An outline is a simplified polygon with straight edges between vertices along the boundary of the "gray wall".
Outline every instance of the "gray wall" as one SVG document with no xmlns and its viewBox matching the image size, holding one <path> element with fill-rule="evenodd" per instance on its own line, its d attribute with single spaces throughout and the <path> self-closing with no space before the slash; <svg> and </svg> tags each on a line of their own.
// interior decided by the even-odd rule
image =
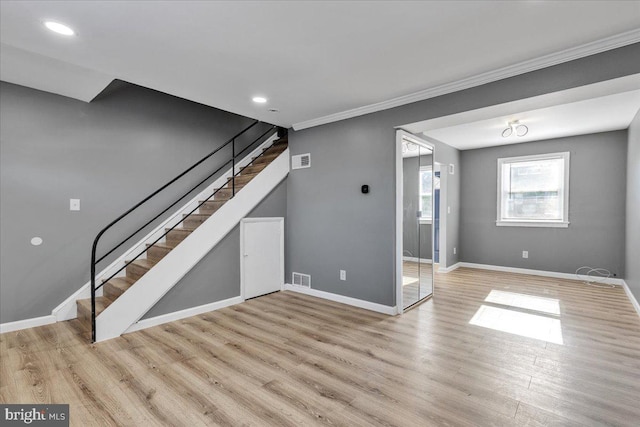
<svg viewBox="0 0 640 427">
<path fill-rule="evenodd" d="M 626 265 L 625 280 L 636 299 L 640 302 L 640 111 L 635 117 L 628 131 L 627 175 L 626 200 Z"/>
<path fill-rule="evenodd" d="M 573 273 L 581 266 L 603 267 L 622 277 L 624 272 L 625 206 L 627 131 L 610 132 L 464 151 L 461 157 L 462 178 L 461 253 L 462 259 L 467 262 L 569 273 Z M 569 228 L 496 227 L 497 179 L 497 158 L 550 153 L 570 151 L 569 218 Z M 522 258 L 522 250 L 529 250 L 529 259 Z"/>
<path fill-rule="evenodd" d="M 411 157 L 403 159 L 403 256 L 426 259 L 432 259 L 432 244 L 431 240 L 432 230 L 432 224 L 418 224 L 417 212 L 419 209 L 419 170 L 420 166 L 433 165 L 433 155 L 423 156 L 418 157 Z"/>
<path fill-rule="evenodd" d="M 233 297 L 240 296 L 240 253 L 239 226 L 237 226 L 207 255 L 142 318 L 148 318 Z M 287 193 L 286 179 L 281 183 L 246 217 L 286 217 L 286 197 Z"/>
<path fill-rule="evenodd" d="M 287 216 L 287 274 L 297 271 L 312 274 L 312 287 L 322 290 L 391 306 L 395 305 L 394 277 L 395 205 L 395 165 L 394 161 L 395 127 L 410 123 L 580 86 L 640 72 L 640 43 L 621 48 L 481 86 L 391 109 L 290 133 L 290 149 L 292 154 L 311 153 L 311 169 L 292 171 L 288 179 Z M 458 255 L 453 255 L 453 249 L 459 247 L 460 175 L 466 172 L 459 167 L 459 151 L 444 144 L 435 143 L 435 161 L 444 164 L 453 163 L 456 167 L 455 175 L 447 177 L 447 200 L 452 212 L 447 217 L 447 266 L 458 262 Z M 371 193 L 363 196 L 358 190 L 363 182 L 371 185 Z M 347 281 L 339 281 L 338 269 L 347 269 Z"/>
<path fill-rule="evenodd" d="M 133 85 L 115 83 L 91 104 L 2 82 L 0 86 L 0 230 L 1 234 L 0 289 L 0 323 L 46 315 L 88 281 L 91 243 L 98 231 L 120 214 L 250 123 L 249 119 Z M 193 177 L 170 188 L 168 194 L 141 210 L 141 215 L 106 234 L 101 249 L 134 230 L 141 219 L 165 206 L 168 199 L 197 181 Z M 199 178 L 223 161 L 217 157 L 195 173 Z M 69 212 L 69 198 L 81 198 L 81 212 Z M 29 243 L 33 236 L 41 236 L 45 242 L 36 248 Z"/>
</svg>

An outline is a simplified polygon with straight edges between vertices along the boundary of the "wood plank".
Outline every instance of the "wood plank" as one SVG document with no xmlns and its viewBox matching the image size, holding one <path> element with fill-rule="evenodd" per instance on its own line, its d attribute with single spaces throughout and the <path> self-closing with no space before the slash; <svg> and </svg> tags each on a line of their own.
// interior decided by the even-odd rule
<svg viewBox="0 0 640 427">
<path fill-rule="evenodd" d="M 216 311 L 139 331 L 100 344 L 88 345 L 77 320 L 0 335 L 0 403 L 70 403 L 72 425 L 291 425 L 381 426 L 574 425 L 637 425 L 640 418 L 640 320 L 620 288 L 596 289 L 575 281 L 462 268 L 447 274 L 436 274 L 435 297 L 400 316 L 391 317 L 297 293 L 280 292 Z M 537 339 L 469 323 L 482 305 L 559 320 L 562 330 L 562 344 Z M 559 316 L 484 301 L 492 289 L 559 300 Z"/>
</svg>

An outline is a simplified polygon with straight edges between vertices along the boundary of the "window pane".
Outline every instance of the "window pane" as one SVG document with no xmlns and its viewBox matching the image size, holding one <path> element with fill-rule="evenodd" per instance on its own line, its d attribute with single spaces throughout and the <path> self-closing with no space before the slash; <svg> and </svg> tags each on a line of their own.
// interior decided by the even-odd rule
<svg viewBox="0 0 640 427">
<path fill-rule="evenodd" d="M 419 208 L 421 212 L 421 219 L 432 219 L 432 170 L 420 170 L 420 204 Z"/>
<path fill-rule="evenodd" d="M 564 159 L 544 159 L 509 163 L 503 165 L 502 200 L 502 217 L 507 219 L 558 220 L 563 220 Z"/>
<path fill-rule="evenodd" d="M 432 190 L 432 172 L 428 170 L 425 170 L 420 172 L 420 193 L 423 194 L 431 194 Z"/>
<path fill-rule="evenodd" d="M 431 219 L 432 217 L 432 196 L 430 195 L 422 195 L 421 198 L 421 211 L 422 213 L 421 218 Z"/>
</svg>

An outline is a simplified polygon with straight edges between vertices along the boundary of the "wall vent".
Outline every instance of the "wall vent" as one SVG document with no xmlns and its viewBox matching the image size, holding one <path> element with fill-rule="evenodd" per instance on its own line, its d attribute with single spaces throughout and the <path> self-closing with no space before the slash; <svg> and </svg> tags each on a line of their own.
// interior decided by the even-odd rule
<svg viewBox="0 0 640 427">
<path fill-rule="evenodd" d="M 311 279 L 310 275 L 294 272 L 292 274 L 292 281 L 293 285 L 296 285 L 305 287 L 310 288 Z"/>
<path fill-rule="evenodd" d="M 310 166 L 310 153 L 305 153 L 307 154 L 296 155 L 291 157 L 292 165 L 292 169 L 296 169 L 309 168 Z"/>
</svg>

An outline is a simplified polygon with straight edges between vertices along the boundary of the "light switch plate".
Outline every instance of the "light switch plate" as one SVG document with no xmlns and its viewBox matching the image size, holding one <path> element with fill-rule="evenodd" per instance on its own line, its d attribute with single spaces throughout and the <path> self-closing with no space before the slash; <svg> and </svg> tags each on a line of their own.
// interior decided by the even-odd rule
<svg viewBox="0 0 640 427">
<path fill-rule="evenodd" d="M 80 199 L 70 199 L 70 211 L 80 211 Z"/>
</svg>

